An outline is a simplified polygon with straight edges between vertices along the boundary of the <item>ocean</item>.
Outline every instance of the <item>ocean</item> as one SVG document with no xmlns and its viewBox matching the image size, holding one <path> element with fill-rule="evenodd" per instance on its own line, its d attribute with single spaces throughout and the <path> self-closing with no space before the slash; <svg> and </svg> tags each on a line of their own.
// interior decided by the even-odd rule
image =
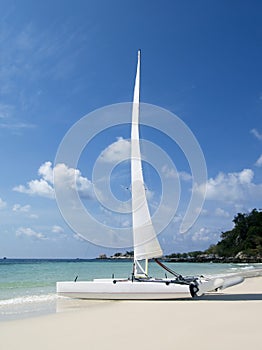
<svg viewBox="0 0 262 350">
<path fill-rule="evenodd" d="M 56 281 L 74 280 L 78 275 L 78 280 L 91 280 L 94 278 L 109 278 L 113 275 L 115 278 L 124 277 L 129 277 L 132 270 L 132 261 L 122 260 L 84 260 L 80 259 L 58 260 L 28 259 L 0 259 L 0 321 L 23 318 L 33 316 L 54 313 L 58 311 L 58 307 L 61 302 L 60 298 L 56 296 Z M 262 264 L 229 264 L 207 263 L 166 263 L 170 268 L 183 275 L 203 275 L 208 277 L 226 273 L 231 273 L 250 270 L 257 268 L 262 268 Z M 165 277 L 165 271 L 151 261 L 149 267 L 150 275 L 156 277 Z"/>
</svg>

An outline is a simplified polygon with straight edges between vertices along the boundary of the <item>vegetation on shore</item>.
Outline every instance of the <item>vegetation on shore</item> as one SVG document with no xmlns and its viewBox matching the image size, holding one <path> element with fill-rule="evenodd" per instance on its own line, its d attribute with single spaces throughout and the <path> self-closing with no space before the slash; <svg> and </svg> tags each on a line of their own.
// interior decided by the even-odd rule
<svg viewBox="0 0 262 350">
<path fill-rule="evenodd" d="M 253 209 L 250 213 L 238 213 L 233 220 L 234 225 L 233 229 L 225 232 L 222 232 L 220 241 L 216 244 L 211 246 L 204 251 L 194 251 L 186 253 L 175 253 L 165 256 L 164 259 L 171 261 L 180 262 L 184 261 L 191 262 L 205 262 L 209 261 L 218 262 L 262 262 L 262 210 Z M 110 259 L 132 259 L 134 252 L 132 251 L 124 253 L 115 253 Z M 100 259 L 107 259 L 105 254 L 100 255 Z"/>
<path fill-rule="evenodd" d="M 262 262 L 262 211 L 254 209 L 249 213 L 238 213 L 233 220 L 234 225 L 233 229 L 225 232 L 222 232 L 220 241 L 216 244 L 210 246 L 206 251 L 198 251 L 180 254 L 171 254 L 165 258 L 172 259 L 203 261 L 221 261 Z"/>
</svg>

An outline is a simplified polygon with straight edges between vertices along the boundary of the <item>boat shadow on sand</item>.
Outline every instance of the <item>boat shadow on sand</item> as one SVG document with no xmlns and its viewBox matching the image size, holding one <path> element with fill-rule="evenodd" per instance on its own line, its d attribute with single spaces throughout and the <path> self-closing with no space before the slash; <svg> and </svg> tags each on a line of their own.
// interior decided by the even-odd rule
<svg viewBox="0 0 262 350">
<path fill-rule="evenodd" d="M 113 303 L 123 303 L 127 302 L 130 303 L 134 302 L 145 303 L 159 302 L 163 303 L 168 302 L 186 302 L 217 301 L 262 301 L 262 293 L 251 293 L 233 294 L 213 293 L 209 293 L 199 297 L 191 298 L 193 297 L 185 298 L 166 299 L 136 300 L 90 300 L 80 299 L 60 298 L 57 300 L 56 307 L 56 312 L 61 312 L 80 309 L 87 308 L 100 307 L 104 307 L 105 305 L 109 305 Z"/>
<path fill-rule="evenodd" d="M 217 294 L 213 293 L 209 293 L 211 294 L 202 295 L 204 296 L 197 298 L 191 300 L 196 300 L 215 301 L 243 301 L 262 300 L 262 293 L 252 293 L 232 294 L 225 294 L 219 293 Z"/>
</svg>

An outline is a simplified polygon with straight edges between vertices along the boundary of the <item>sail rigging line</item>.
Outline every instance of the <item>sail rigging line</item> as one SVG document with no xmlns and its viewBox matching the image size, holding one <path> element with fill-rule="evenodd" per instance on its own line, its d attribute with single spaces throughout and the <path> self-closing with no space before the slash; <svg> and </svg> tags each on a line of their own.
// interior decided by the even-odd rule
<svg viewBox="0 0 262 350">
<path fill-rule="evenodd" d="M 183 276 L 179 274 L 162 263 L 156 258 L 154 260 L 158 265 L 171 274 L 180 279 L 183 279 Z"/>
</svg>

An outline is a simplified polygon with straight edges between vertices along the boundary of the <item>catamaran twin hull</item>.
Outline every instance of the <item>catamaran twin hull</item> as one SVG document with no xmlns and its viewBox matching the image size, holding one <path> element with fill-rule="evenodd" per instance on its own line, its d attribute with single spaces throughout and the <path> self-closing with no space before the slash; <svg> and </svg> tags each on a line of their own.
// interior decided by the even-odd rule
<svg viewBox="0 0 262 350">
<path fill-rule="evenodd" d="M 152 282 L 135 282 L 124 280 L 116 281 L 112 279 L 100 279 L 102 280 L 71 282 L 57 282 L 57 291 L 58 295 L 65 296 L 73 298 L 86 299 L 120 300 L 159 299 L 163 299 L 186 298 L 190 297 L 190 290 L 188 285 L 173 284 Z"/>
<path fill-rule="evenodd" d="M 142 167 L 142 161 L 139 139 L 139 112 L 140 90 L 140 51 L 138 51 L 137 69 L 135 83 L 132 113 L 131 136 L 131 169 L 132 221 L 134 252 L 133 279 L 97 279 L 93 281 L 79 282 L 57 282 L 57 294 L 76 298 L 95 299 L 165 299 L 186 298 L 192 296 L 199 296 L 205 293 L 213 290 L 242 282 L 243 278 L 224 281 L 222 278 L 207 279 L 198 277 L 183 277 L 156 260 L 164 254 L 157 238 L 157 235 L 152 222 L 146 196 Z M 148 278 L 148 259 L 154 259 L 158 264 L 175 277 L 175 279 L 160 279 Z M 144 260 L 144 267 L 140 264 Z M 142 280 L 139 276 L 143 276 Z"/>
<path fill-rule="evenodd" d="M 167 279 L 159 281 L 155 279 L 148 281 L 129 280 L 123 279 L 118 280 L 114 279 L 96 279 L 92 281 L 62 282 L 57 282 L 57 291 L 58 295 L 74 298 L 83 299 L 123 300 L 151 300 L 178 299 L 199 296 L 218 289 L 223 289 L 240 283 L 245 279 L 241 276 L 232 276 L 223 278 L 219 277 L 210 279 L 200 279 L 188 284 L 173 283 L 175 281 Z"/>
</svg>

